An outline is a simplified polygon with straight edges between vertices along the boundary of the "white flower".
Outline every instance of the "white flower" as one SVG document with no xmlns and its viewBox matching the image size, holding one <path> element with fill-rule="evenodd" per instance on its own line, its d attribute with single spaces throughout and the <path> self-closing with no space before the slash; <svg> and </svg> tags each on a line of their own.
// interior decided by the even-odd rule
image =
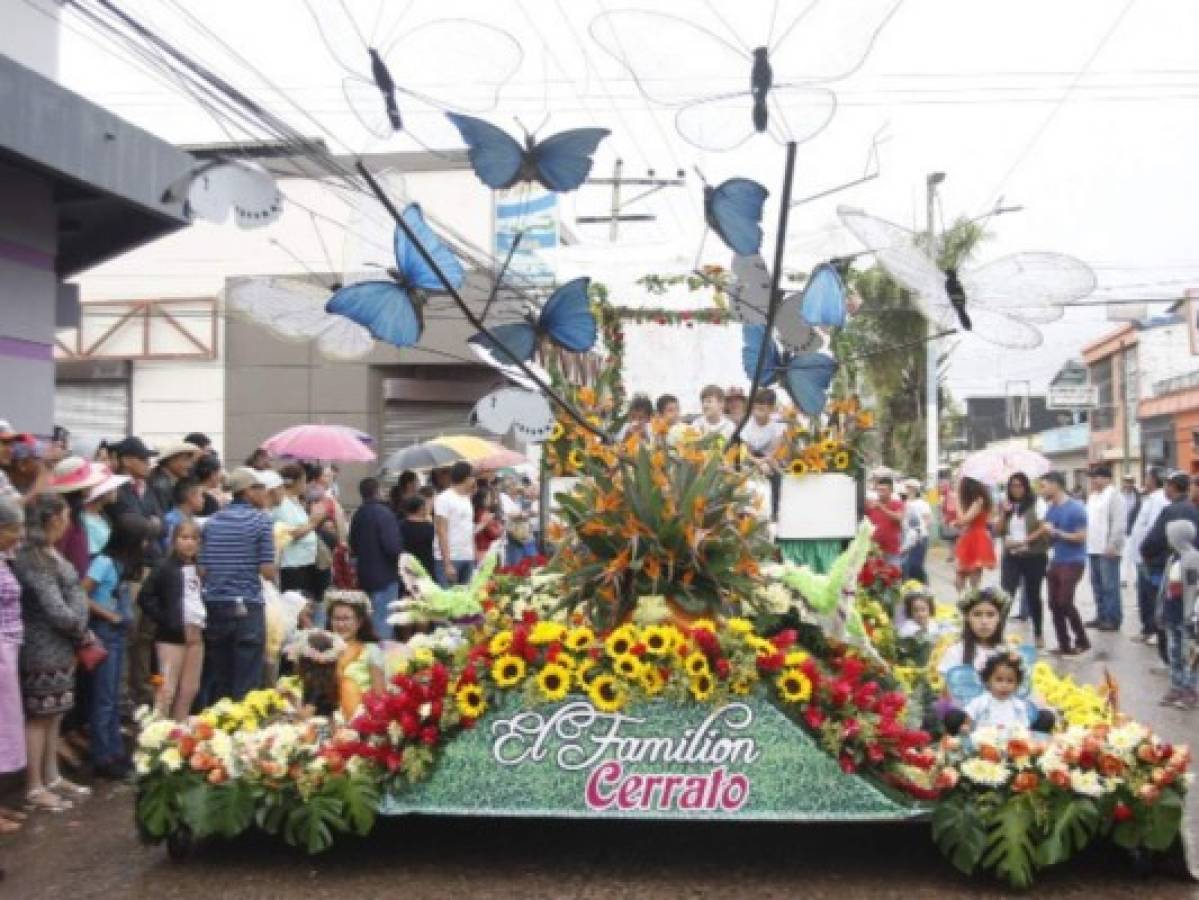
<svg viewBox="0 0 1199 900">
<path fill-rule="evenodd" d="M 1107 777 L 1103 779 L 1103 789 L 1104 793 L 1114 793 L 1125 783 L 1123 778 L 1115 777 Z"/>
<path fill-rule="evenodd" d="M 970 743 L 976 747 L 988 747 L 999 749 L 1006 745 L 1007 735 L 1003 729 L 997 726 L 981 726 L 970 733 Z"/>
<path fill-rule="evenodd" d="M 767 611 L 773 614 L 780 615 L 787 613 L 793 605 L 793 598 L 789 589 L 780 583 L 773 583 L 758 589 L 758 597 L 763 603 Z"/>
<path fill-rule="evenodd" d="M 421 719 L 427 719 L 430 715 L 432 711 L 432 703 L 426 702 L 419 707 L 418 712 Z"/>
<path fill-rule="evenodd" d="M 989 787 L 999 787 L 1006 783 L 1010 777 L 1011 773 L 1007 766 L 1001 763 L 995 763 L 975 757 L 964 762 L 960 768 L 962 775 L 977 784 Z"/>
<path fill-rule="evenodd" d="M 151 769 L 150 758 L 148 754 L 143 752 L 135 752 L 133 759 L 136 774 L 139 776 L 145 776 L 149 774 Z"/>
<path fill-rule="evenodd" d="M 1149 734 L 1148 729 L 1136 722 L 1130 722 L 1110 730 L 1106 740 L 1111 748 L 1117 752 L 1126 755 L 1132 753 L 1137 747 Z"/>
<path fill-rule="evenodd" d="M 138 738 L 138 745 L 141 749 L 152 751 L 160 749 L 164 742 L 175 727 L 175 723 L 169 720 L 155 720 L 143 728 Z"/>
<path fill-rule="evenodd" d="M 181 754 L 178 749 L 174 747 L 170 747 L 162 753 L 159 759 L 162 764 L 168 771 L 173 772 L 177 771 L 182 767 L 183 759 Z"/>
<path fill-rule="evenodd" d="M 1094 772 L 1083 772 L 1073 769 L 1070 773 L 1070 782 L 1071 788 L 1075 793 L 1092 798 L 1099 798 L 1103 792 L 1103 786 L 1100 776 Z"/>
<path fill-rule="evenodd" d="M 660 595 L 645 595 L 639 597 L 633 613 L 633 619 L 636 624 L 643 627 L 658 624 L 669 619 L 671 614 L 665 598 Z"/>
</svg>

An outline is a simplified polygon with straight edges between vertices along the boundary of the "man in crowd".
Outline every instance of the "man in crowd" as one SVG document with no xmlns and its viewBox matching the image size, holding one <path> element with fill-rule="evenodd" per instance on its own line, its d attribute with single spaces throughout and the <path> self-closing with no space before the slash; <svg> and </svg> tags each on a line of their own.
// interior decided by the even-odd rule
<svg viewBox="0 0 1199 900">
<path fill-rule="evenodd" d="M 1090 469 L 1090 489 L 1087 499 L 1087 533 L 1086 550 L 1090 567 L 1091 584 L 1096 606 L 1096 618 L 1086 624 L 1101 631 L 1119 631 L 1122 623 L 1122 609 L 1120 585 L 1120 563 L 1126 535 L 1126 520 L 1124 499 L 1112 483 L 1111 465 L 1097 464 Z"/>
<path fill-rule="evenodd" d="M 443 587 L 458 583 L 466 583 L 473 573 L 475 556 L 474 527 L 474 513 L 471 498 L 475 489 L 475 477 L 469 462 L 458 461 L 450 468 L 450 486 L 438 494 L 434 502 L 434 521 L 436 536 L 434 547 L 435 570 L 434 577 Z"/>
<path fill-rule="evenodd" d="M 1029 543 L 1047 535 L 1051 540 L 1051 554 L 1047 573 L 1048 597 L 1058 646 L 1056 653 L 1065 656 L 1073 656 L 1087 652 L 1091 646 L 1075 602 L 1075 591 L 1085 569 L 1088 525 L 1087 507 L 1067 493 L 1064 478 L 1060 472 L 1050 471 L 1041 480 L 1042 492 L 1048 506 L 1041 526 L 1028 536 Z"/>
<path fill-rule="evenodd" d="M 1141 632 L 1132 640 L 1151 644 L 1157 641 L 1157 627 L 1155 621 L 1155 605 L 1158 585 L 1151 578 L 1150 571 L 1141 551 L 1141 544 L 1168 503 L 1165 490 L 1165 475 L 1161 468 L 1151 466 L 1145 474 L 1145 492 L 1128 538 L 1126 553 L 1136 570 L 1136 593 Z"/>
<path fill-rule="evenodd" d="M 904 562 L 904 579 L 915 579 L 927 585 L 928 579 L 925 563 L 932 526 L 932 512 L 930 504 L 922 495 L 920 481 L 914 478 L 904 480 L 904 509 L 903 532 Z"/>
<path fill-rule="evenodd" d="M 277 577 L 272 522 L 262 510 L 266 503 L 265 483 L 260 472 L 244 467 L 233 471 L 227 480 L 232 502 L 209 519 L 205 527 L 203 545 L 199 561 L 203 573 L 207 616 L 202 697 L 206 706 L 227 695 L 238 701 L 262 682 L 265 646 L 265 621 L 261 579 L 273 580 Z"/>
<path fill-rule="evenodd" d="M 167 445 L 160 451 L 158 463 L 148 478 L 148 482 L 155 493 L 159 506 L 164 513 L 170 510 L 174 505 L 174 486 L 179 480 L 188 476 L 199 453 L 199 448 L 185 441 Z"/>
<path fill-rule="evenodd" d="M 524 557 L 535 555 L 535 545 L 523 490 L 520 482 L 512 475 L 501 480 L 499 498 L 505 526 L 506 545 L 504 561 L 507 566 L 517 565 Z"/>
<path fill-rule="evenodd" d="M 1164 660 L 1167 655 L 1166 643 L 1156 621 L 1156 605 L 1171 553 L 1166 529 L 1171 522 L 1183 520 L 1189 521 L 1199 529 L 1199 509 L 1188 497 L 1193 485 L 1187 473 L 1175 471 L 1166 480 L 1164 490 L 1165 506 L 1157 516 L 1140 544 L 1140 553 L 1144 563 L 1154 605 L 1144 610 L 1151 618 L 1159 653 Z M 1145 627 L 1144 617 L 1141 628 Z"/>
<path fill-rule="evenodd" d="M 662 394 L 656 399 L 655 408 L 657 423 L 657 427 L 661 434 L 665 434 L 678 423 L 680 416 L 680 406 L 677 397 L 671 394 Z"/>
<path fill-rule="evenodd" d="M 874 526 L 874 540 L 889 563 L 896 566 L 902 566 L 901 545 L 902 525 L 904 514 L 904 503 L 893 496 L 894 482 L 890 476 L 883 476 L 875 480 L 876 500 L 867 500 L 866 505 L 866 516 Z"/>
<path fill-rule="evenodd" d="M 371 596 L 372 618 L 377 635 L 382 639 L 390 638 L 392 630 L 387 621 L 390 603 L 398 598 L 398 560 L 401 549 L 399 524 L 394 512 L 381 502 L 379 480 L 369 476 L 360 482 L 359 489 L 362 504 L 352 518 L 349 531 L 349 544 L 355 563 L 359 587 Z"/>
<path fill-rule="evenodd" d="M 211 440 L 206 434 L 198 432 L 192 432 L 183 437 L 183 442 L 189 444 L 198 449 L 199 453 L 206 456 L 216 456 L 216 450 Z"/>
</svg>

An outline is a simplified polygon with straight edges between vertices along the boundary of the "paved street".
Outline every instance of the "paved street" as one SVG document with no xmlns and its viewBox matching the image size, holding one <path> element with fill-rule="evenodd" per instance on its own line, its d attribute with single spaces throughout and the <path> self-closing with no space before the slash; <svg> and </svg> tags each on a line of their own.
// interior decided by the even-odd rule
<svg viewBox="0 0 1199 900">
<path fill-rule="evenodd" d="M 171 864 L 161 848 L 144 848 L 134 839 L 129 787 L 107 788 L 75 815 L 40 819 L 23 835 L 0 844 L 0 862 L 9 871 L 0 896 L 22 900 L 139 897 L 185 898 L 412 897 L 611 897 L 637 895 L 659 897 L 957 897 L 966 892 L 991 894 L 993 883 L 962 880 L 937 853 L 924 826 L 700 826 L 514 821 L 402 820 L 384 822 L 368 840 L 347 842 L 314 859 L 265 838 L 206 846 L 186 865 Z M 1106 665 L 1119 678 L 1127 710 L 1172 740 L 1195 740 L 1196 716 L 1157 707 L 1164 678 L 1149 671 L 1157 662 L 1155 652 L 1115 635 L 1096 635 L 1094 653 L 1064 666 L 1083 680 L 1097 680 Z M 1137 877 L 1121 853 L 1102 848 L 1064 870 L 1044 874 L 1036 893 L 1047 896 L 1199 898 L 1199 885 L 1159 877 L 1148 883 Z M 934 576 L 940 596 L 953 595 L 942 553 L 935 553 Z M 1191 794 L 1188 819 L 1192 841 L 1199 825 L 1199 795 Z M 1086 590 L 1080 605 L 1086 617 L 1093 607 Z"/>
</svg>

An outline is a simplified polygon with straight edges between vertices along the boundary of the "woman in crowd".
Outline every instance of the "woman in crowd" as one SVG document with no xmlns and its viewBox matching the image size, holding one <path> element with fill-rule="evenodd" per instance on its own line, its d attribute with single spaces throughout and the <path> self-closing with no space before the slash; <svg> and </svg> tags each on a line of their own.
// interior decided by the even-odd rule
<svg viewBox="0 0 1199 900">
<path fill-rule="evenodd" d="M 478 488 L 472 497 L 472 504 L 474 511 L 474 529 L 476 556 L 476 561 L 481 561 L 491 549 L 494 543 L 503 537 L 504 531 L 503 524 L 497 513 L 498 502 L 493 487 L 489 484 Z"/>
<path fill-rule="evenodd" d="M 84 519 L 85 496 L 94 487 L 107 479 L 110 473 L 106 468 L 77 456 L 69 456 L 56 465 L 46 487 L 47 491 L 61 495 L 70 510 L 70 520 L 67 528 L 55 547 L 74 567 L 79 578 L 83 578 L 88 570 L 90 559 L 88 539 Z"/>
<path fill-rule="evenodd" d="M 957 565 L 956 587 L 960 591 L 967 586 L 978 589 L 984 569 L 995 569 L 996 563 L 993 540 L 989 528 L 993 503 L 989 489 L 984 484 L 970 477 L 963 477 L 958 487 L 961 532 L 955 546 Z"/>
<path fill-rule="evenodd" d="M 222 476 L 220 459 L 211 455 L 203 455 L 198 459 L 193 467 L 192 476 L 201 486 L 204 496 L 204 504 L 199 514 L 199 518 L 206 519 L 214 514 L 226 503 L 226 498 L 221 489 L 221 482 Z"/>
<path fill-rule="evenodd" d="M 1029 537 L 1039 532 L 1041 521 L 1038 515 L 1036 498 L 1027 475 L 1017 471 L 1008 480 L 1006 497 L 1001 506 L 997 524 L 997 535 L 1002 540 L 1001 587 L 1010 596 L 1015 596 L 1017 588 L 1022 588 L 1021 612 L 1032 620 L 1036 647 L 1043 648 L 1043 609 L 1041 592 L 1048 564 L 1049 538 L 1044 534 L 1030 542 Z"/>
<path fill-rule="evenodd" d="M 75 705 L 76 648 L 87 636 L 88 602 L 74 568 L 54 547 L 69 528 L 69 509 L 57 494 L 40 495 L 29 510 L 26 525 L 26 538 L 13 567 L 22 586 L 21 602 L 25 633 L 20 658 L 20 675 L 26 717 L 25 730 L 28 762 L 26 776 L 26 803 L 33 808 L 58 812 L 72 807 L 71 799 L 90 796 L 91 790 L 62 779 L 58 767 L 59 730 L 63 716 Z"/>
<path fill-rule="evenodd" d="M 332 567 L 335 556 L 342 556 L 348 553 L 348 539 L 349 523 L 343 507 L 330 490 L 335 475 L 331 468 L 310 465 L 305 467 L 309 482 L 307 492 L 310 514 L 323 513 L 323 518 L 316 533 L 318 540 L 316 565 L 317 573 L 316 577 L 317 593 L 314 600 L 319 604 L 332 580 Z"/>
<path fill-rule="evenodd" d="M 18 772 L 26 767 L 26 749 L 22 727 L 24 718 L 18 672 L 18 663 L 23 634 L 20 600 L 21 588 L 12 568 L 12 555 L 23 535 L 24 513 L 19 497 L 0 497 L 0 724 L 0 775 Z M 23 814 L 0 807 L 0 835 L 13 833 L 22 827 Z"/>
<path fill-rule="evenodd" d="M 278 470 L 283 482 L 281 502 L 273 509 L 274 520 L 287 528 L 290 540 L 281 552 L 280 573 L 280 586 L 282 590 L 298 590 L 314 601 L 319 597 L 317 566 L 318 540 L 316 532 L 324 518 L 324 510 L 317 508 L 310 514 L 306 509 L 307 481 L 304 469 L 299 464 L 290 463 Z"/>
</svg>

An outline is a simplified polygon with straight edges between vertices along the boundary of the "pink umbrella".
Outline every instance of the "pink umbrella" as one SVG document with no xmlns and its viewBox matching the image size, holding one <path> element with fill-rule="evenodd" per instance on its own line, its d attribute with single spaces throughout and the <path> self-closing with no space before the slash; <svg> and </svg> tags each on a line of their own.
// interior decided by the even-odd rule
<svg viewBox="0 0 1199 900">
<path fill-rule="evenodd" d="M 376 459 L 376 454 L 366 443 L 364 434 L 356 429 L 335 425 L 305 424 L 286 429 L 263 442 L 262 446 L 273 455 L 289 456 L 301 459 L 343 462 L 369 462 Z"/>
<path fill-rule="evenodd" d="M 996 485 L 1005 483 L 1013 473 L 1022 472 L 1031 479 L 1039 478 L 1049 470 L 1050 464 L 1047 458 L 1032 450 L 1021 448 L 1012 448 L 1002 449 L 997 448 L 977 451 L 964 460 L 959 471 L 959 477 L 969 477 L 986 484 Z"/>
</svg>

